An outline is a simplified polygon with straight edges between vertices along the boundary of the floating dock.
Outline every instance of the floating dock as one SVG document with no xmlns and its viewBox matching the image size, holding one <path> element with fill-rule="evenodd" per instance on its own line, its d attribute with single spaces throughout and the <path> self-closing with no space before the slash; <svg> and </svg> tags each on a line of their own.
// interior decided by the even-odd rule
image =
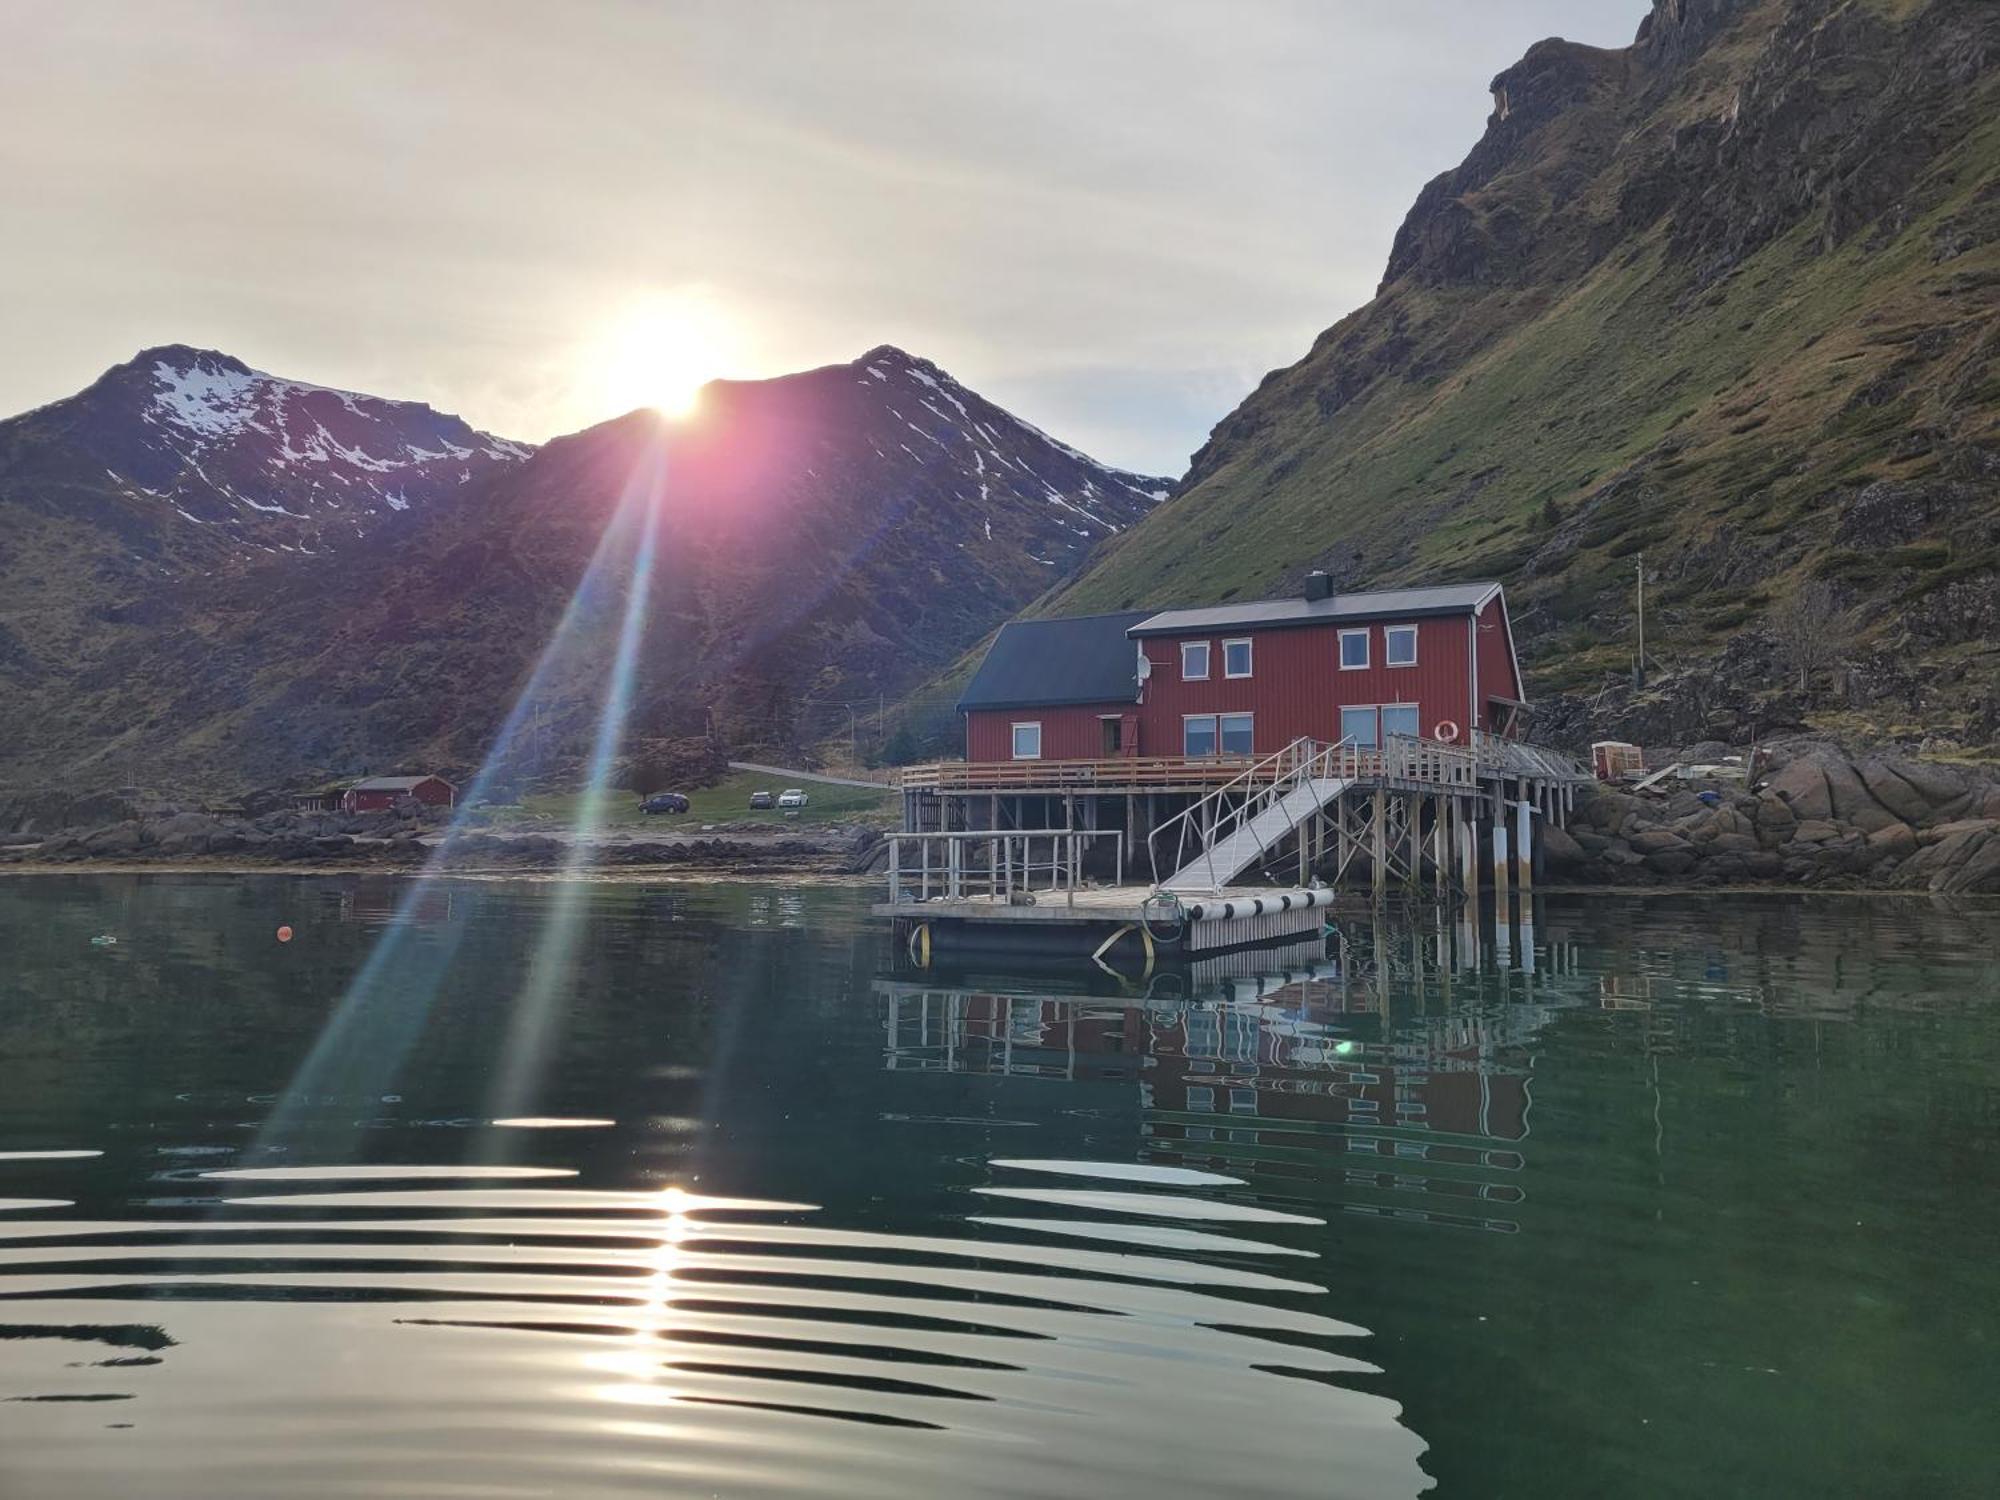
<svg viewBox="0 0 2000 1500">
<path fill-rule="evenodd" d="M 874 912 L 897 920 L 899 937 L 921 964 L 929 955 L 1000 954 L 1078 955 L 1122 961 L 1135 953 L 1149 963 L 1163 957 L 1190 958 L 1301 939 L 1321 933 L 1335 892 L 1328 888 L 1240 888 L 1177 898 L 1145 886 L 1125 885 L 1040 893 L 1033 903 L 986 894 L 877 903 Z"/>
</svg>

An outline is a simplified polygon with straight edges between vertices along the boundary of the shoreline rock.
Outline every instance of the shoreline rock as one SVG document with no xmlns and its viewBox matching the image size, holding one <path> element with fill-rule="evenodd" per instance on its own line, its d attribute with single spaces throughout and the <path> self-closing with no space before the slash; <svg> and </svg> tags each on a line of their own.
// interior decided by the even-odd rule
<svg viewBox="0 0 2000 1500">
<path fill-rule="evenodd" d="M 1769 750 L 1768 773 L 1752 785 L 1729 781 L 1677 782 L 1666 795 L 1647 796 L 1609 787 L 1595 787 L 1581 795 L 1568 833 L 1549 827 L 1544 840 L 1545 865 L 1552 875 L 1619 886 L 1777 884 L 1807 888 L 1857 888 L 1949 894 L 2000 894 L 2000 781 L 1980 769 L 1887 755 L 1852 756 L 1825 741 L 1792 741 Z"/>
</svg>

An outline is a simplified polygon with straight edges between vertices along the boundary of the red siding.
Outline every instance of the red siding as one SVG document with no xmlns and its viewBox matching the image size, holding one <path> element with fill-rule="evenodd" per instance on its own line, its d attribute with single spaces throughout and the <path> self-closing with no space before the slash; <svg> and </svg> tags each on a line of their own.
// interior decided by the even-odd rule
<svg viewBox="0 0 2000 1500">
<path fill-rule="evenodd" d="M 1011 730 L 1014 723 L 1039 722 L 1043 726 L 1041 760 L 1096 759 L 1104 757 L 1100 716 L 1129 715 L 1135 713 L 1134 704 L 1109 703 L 1100 705 L 1072 705 L 1011 710 L 975 710 L 967 713 L 966 758 L 971 763 L 1011 761 Z M 1179 753 L 1178 740 L 1172 751 L 1146 749 L 1143 754 Z M 1120 754 L 1138 754 L 1127 744 Z"/>
<path fill-rule="evenodd" d="M 1495 727 L 1490 721 L 1487 699 L 1497 696 L 1518 700 L 1525 698 L 1516 670 L 1509 628 L 1501 600 L 1496 598 L 1478 615 L 1478 648 L 1477 683 L 1481 729 L 1491 730 Z"/>
<path fill-rule="evenodd" d="M 1463 615 L 1387 623 L 1415 623 L 1419 633 L 1416 665 L 1392 668 L 1385 665 L 1384 621 L 1348 627 L 1369 632 L 1369 667 L 1341 671 L 1337 627 L 1330 625 L 1143 639 L 1152 668 L 1141 708 L 1141 754 L 1180 755 L 1183 715 L 1247 711 L 1254 714 L 1254 749 L 1268 754 L 1303 736 L 1329 742 L 1340 740 L 1342 707 L 1415 703 L 1421 732 L 1431 736 L 1442 721 L 1456 724 L 1463 739 L 1470 704 L 1468 621 Z M 1203 639 L 1211 641 L 1211 675 L 1207 681 L 1182 681 L 1180 644 Z M 1223 677 L 1223 639 L 1253 639 L 1252 676 L 1234 679 Z"/>
<path fill-rule="evenodd" d="M 437 806 L 452 806 L 454 799 L 454 787 L 439 777 L 428 777 L 406 792 L 381 789 L 349 790 L 342 799 L 343 810 L 349 812 L 388 811 L 407 795 L 421 803 Z"/>
</svg>

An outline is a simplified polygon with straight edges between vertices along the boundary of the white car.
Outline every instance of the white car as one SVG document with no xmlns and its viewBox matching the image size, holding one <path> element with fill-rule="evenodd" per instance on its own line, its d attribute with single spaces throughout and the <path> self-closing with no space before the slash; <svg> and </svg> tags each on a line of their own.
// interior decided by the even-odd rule
<svg viewBox="0 0 2000 1500">
<path fill-rule="evenodd" d="M 808 801 L 807 794 L 801 789 L 794 788 L 783 791 L 777 801 L 777 807 L 781 810 L 793 810 L 805 808 Z"/>
</svg>

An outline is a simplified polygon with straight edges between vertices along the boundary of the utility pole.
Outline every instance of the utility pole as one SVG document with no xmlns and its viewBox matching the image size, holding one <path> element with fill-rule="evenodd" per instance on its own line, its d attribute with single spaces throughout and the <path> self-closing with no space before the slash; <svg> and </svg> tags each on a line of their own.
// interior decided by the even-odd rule
<svg viewBox="0 0 2000 1500">
<path fill-rule="evenodd" d="M 856 719 L 853 702 L 848 702 L 845 706 L 848 712 L 850 720 L 850 765 L 859 766 Z"/>
<path fill-rule="evenodd" d="M 1634 689 L 1643 689 L 1645 680 L 1645 623 L 1643 550 L 1638 554 L 1636 583 L 1637 593 L 1637 627 L 1638 647 L 1634 665 Z"/>
</svg>

